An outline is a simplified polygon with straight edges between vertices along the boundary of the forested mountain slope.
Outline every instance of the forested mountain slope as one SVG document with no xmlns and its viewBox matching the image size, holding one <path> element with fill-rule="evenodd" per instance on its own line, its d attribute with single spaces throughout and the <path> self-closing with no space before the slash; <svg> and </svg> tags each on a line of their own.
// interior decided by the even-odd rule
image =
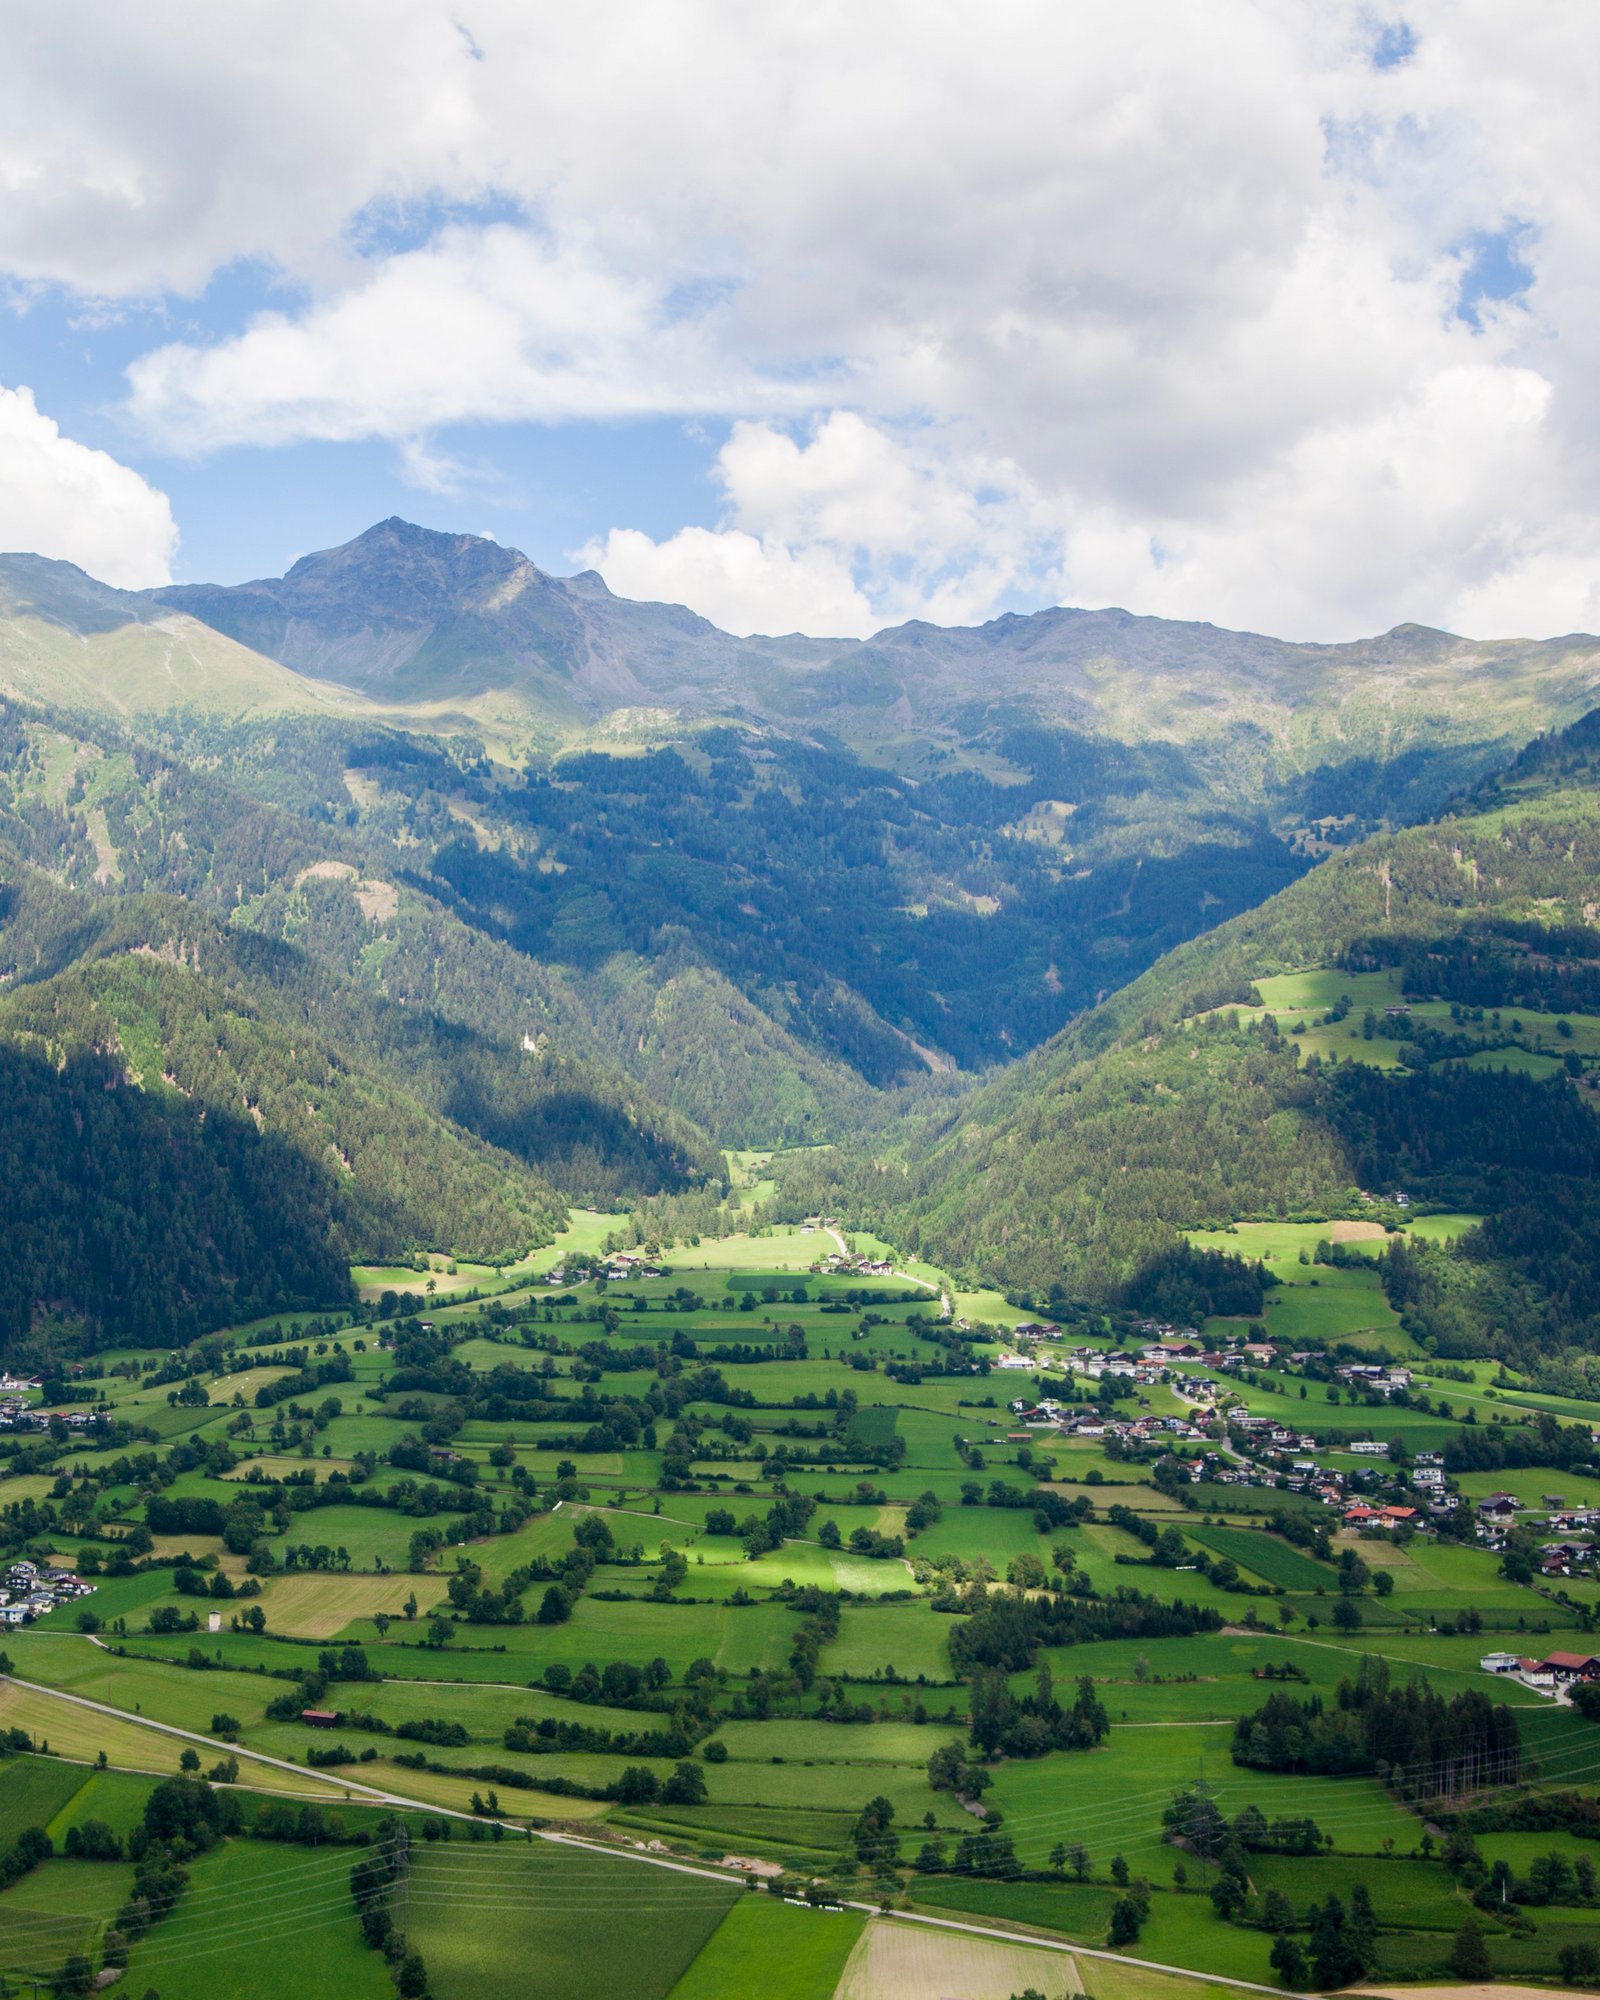
<svg viewBox="0 0 1600 2000">
<path fill-rule="evenodd" d="M 863 642 L 733 638 L 680 608 L 618 600 L 597 577 L 550 578 L 512 549 L 390 521 L 257 584 L 117 593 L 64 564 L 0 557 L 0 680 L 45 703 L 59 737 L 93 738 L 87 708 L 122 717 L 120 736 L 77 749 L 34 743 L 35 859 L 66 842 L 68 879 L 162 889 L 207 902 L 231 921 L 327 948 L 341 971 L 410 1006 L 424 1000 L 492 1035 L 543 1038 L 557 1057 L 616 1071 L 724 1144 L 833 1140 L 900 1114 L 901 1101 L 1016 1059 L 1193 934 L 1260 903 L 1324 853 L 1428 813 L 1539 730 L 1590 705 L 1600 653 L 1588 637 L 1484 644 L 1408 626 L 1362 645 L 1317 647 L 1106 611 L 1056 610 L 959 631 L 912 624 Z"/>
<path fill-rule="evenodd" d="M 1362 1216 L 1394 1193 L 1486 1215 L 1464 1261 L 1414 1273 L 1417 1307 L 1463 1346 L 1520 1322 L 1519 1338 L 1591 1344 L 1600 1334 L 1600 1293 L 1591 1274 L 1600 1124 L 1593 1107 L 1600 1034 L 1600 797 L 1593 760 L 1600 716 L 1533 748 L 1501 779 L 1437 822 L 1374 840 L 1328 861 L 1256 910 L 1183 947 L 904 1147 L 850 1169 L 850 1193 L 910 1247 L 925 1246 L 1006 1284 L 1113 1294 L 1178 1243 L 1179 1232 L 1249 1218 Z M 815 1162 L 795 1168 L 795 1199 L 827 1199 Z"/>
<path fill-rule="evenodd" d="M 2 711 L 12 841 L 63 880 L 91 889 L 159 888 L 333 956 L 341 970 L 411 1005 L 422 1000 L 499 1037 L 546 1036 L 555 1055 L 629 1073 L 641 1089 L 731 1145 L 842 1137 L 875 1113 L 880 1092 L 1009 1059 L 1201 926 L 1257 901 L 1307 866 L 1307 857 L 1260 821 L 1213 804 L 1200 778 L 1151 753 L 1111 753 L 1042 737 L 1027 748 L 1032 773 L 955 772 L 919 782 L 820 743 L 728 726 L 625 756 L 580 751 L 520 772 L 495 763 L 470 744 L 296 717 L 229 725 L 191 715 L 146 731 L 14 705 Z M 1082 796 L 1070 818 L 1048 803 L 1069 788 Z"/>
<path fill-rule="evenodd" d="M 399 896 L 348 861 L 306 863 L 294 829 L 236 799 L 233 817 L 206 818 L 205 782 L 161 764 L 102 788 L 88 814 L 49 803 L 29 781 L 40 745 L 59 754 L 66 739 L 12 717 L 0 782 L 0 1049 L 10 1086 L 0 1094 L 0 1183 L 7 1187 L 8 1257 L 0 1298 L 0 1333 L 9 1337 L 43 1316 L 84 1322 L 93 1337 L 172 1339 L 278 1306 L 343 1296 L 350 1262 L 438 1248 L 496 1260 L 548 1239 L 573 1199 L 606 1205 L 721 1179 L 721 1158 L 699 1130 L 657 1107 L 619 1071 L 551 1047 L 533 975 L 507 1018 L 493 1020 L 498 963 L 479 969 L 447 954 L 453 977 L 430 976 L 425 923 L 389 940 L 402 967 L 395 995 L 360 965 L 372 933 L 347 957 L 244 922 L 243 885 L 300 878 L 309 931 L 319 903 L 366 927 L 361 898 L 386 917 Z M 158 880 L 187 895 L 141 889 Z M 497 948 L 460 927 L 492 959 Z"/>
<path fill-rule="evenodd" d="M 439 1100 L 452 1084 L 439 1059 L 437 1025 L 417 1019 L 387 1037 L 381 1011 L 334 990 L 286 951 L 221 933 L 183 905 L 145 897 L 89 909 L 12 865 L 0 890 L 0 943 L 8 976 L 0 1001 L 0 1049 L 10 1086 L 0 1097 L 0 1149 L 7 1190 L 8 1250 L 0 1331 L 13 1336 L 43 1314 L 83 1320 L 97 1336 L 163 1341 L 284 1305 L 342 1298 L 352 1259 L 385 1259 L 433 1245 L 484 1258 L 512 1257 L 558 1228 L 569 1199 L 550 1174 L 570 1164 L 570 1152 L 529 1143 L 517 1154 L 490 1142 Z M 535 1141 L 535 1108 L 516 1137 Z M 29 978 L 65 956 L 63 970 Z"/>
</svg>

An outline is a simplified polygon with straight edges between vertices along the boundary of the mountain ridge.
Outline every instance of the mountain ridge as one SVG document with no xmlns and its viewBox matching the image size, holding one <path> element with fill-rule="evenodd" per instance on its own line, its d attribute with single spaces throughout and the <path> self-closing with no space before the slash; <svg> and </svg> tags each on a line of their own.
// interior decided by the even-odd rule
<svg viewBox="0 0 1600 2000">
<path fill-rule="evenodd" d="M 730 635 L 685 607 L 617 597 L 594 570 L 560 579 L 489 538 L 424 529 L 393 515 L 340 546 L 299 557 L 284 575 L 234 585 L 178 584 L 143 592 L 116 592 L 75 567 L 32 556 L 0 556 L 0 676 L 17 673 L 20 622 L 101 643 L 134 627 L 145 637 L 145 685 L 123 695 L 123 707 L 155 712 L 201 698 L 172 673 L 170 617 L 245 651 L 217 659 L 213 675 L 242 675 L 259 703 L 314 712 L 373 707 L 405 727 L 488 728 L 503 741 L 559 743 L 627 710 L 664 711 L 682 721 L 732 714 L 789 730 L 821 727 L 893 760 L 911 737 L 948 744 L 1017 718 L 1125 741 L 1179 741 L 1244 757 L 1250 743 L 1280 777 L 1343 756 L 1484 739 L 1512 744 L 1583 714 L 1600 689 L 1600 639 L 1584 634 L 1481 642 L 1410 622 L 1350 643 L 1303 642 L 1104 607 L 1057 606 L 954 628 L 914 619 L 859 640 Z M 42 661 L 29 680 L 12 682 L 23 697 L 60 701 Z"/>
</svg>

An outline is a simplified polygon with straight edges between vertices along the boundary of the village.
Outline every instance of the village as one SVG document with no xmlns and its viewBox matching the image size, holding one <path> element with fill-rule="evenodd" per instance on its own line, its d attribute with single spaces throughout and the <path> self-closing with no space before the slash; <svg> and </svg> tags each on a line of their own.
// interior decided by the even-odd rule
<svg viewBox="0 0 1600 2000">
<path fill-rule="evenodd" d="M 27 1624 L 64 1604 L 93 1594 L 95 1586 L 68 1569 L 42 1566 L 23 1558 L 10 1564 L 5 1574 L 5 1584 L 0 1589 L 0 1625 L 11 1627 Z"/>
<path fill-rule="evenodd" d="M 1441 1451 L 1406 1452 L 1380 1437 L 1342 1435 L 1332 1439 L 1250 1411 L 1242 1395 L 1219 1378 L 1277 1366 L 1296 1373 L 1315 1357 L 1271 1342 L 1242 1338 L 1207 1347 L 1196 1330 L 1146 1320 L 1135 1327 L 1145 1344 L 1127 1351 L 1065 1342 L 1061 1326 L 1031 1321 L 1011 1329 L 1016 1348 L 1001 1354 L 993 1366 L 1008 1372 L 1029 1372 L 1040 1385 L 1059 1374 L 1067 1383 L 1063 1392 L 1014 1397 L 1007 1407 L 1019 1428 L 1007 1434 L 1013 1442 L 1094 1441 L 1135 1458 L 1170 1456 L 1185 1479 L 1197 1484 L 1260 1488 L 1313 1497 L 1337 1517 L 1337 1526 L 1360 1533 L 1409 1537 L 1433 1534 L 1445 1520 L 1459 1537 L 1470 1519 L 1471 1540 L 1491 1554 L 1504 1555 L 1514 1530 L 1533 1538 L 1530 1571 L 1548 1583 L 1600 1573 L 1600 1505 L 1570 1505 L 1561 1493 L 1544 1493 L 1537 1508 L 1507 1490 L 1469 1501 L 1448 1476 Z M 1414 1371 L 1391 1363 L 1340 1362 L 1326 1376 L 1368 1407 L 1414 1386 Z M 1559 1661 L 1552 1667 L 1506 1654 L 1484 1671 L 1517 1672 L 1541 1689 L 1560 1689 L 1574 1676 Z M 1141 1392 L 1160 1386 L 1190 1406 L 1186 1414 L 1157 1414 Z M 1103 1393 L 1109 1383 L 1134 1401 L 1136 1413 L 1123 1417 Z M 1071 1397 L 1075 1377 L 1101 1391 L 1088 1407 Z M 1370 1459 L 1370 1464 L 1342 1468 L 1327 1461 L 1340 1458 Z"/>
</svg>

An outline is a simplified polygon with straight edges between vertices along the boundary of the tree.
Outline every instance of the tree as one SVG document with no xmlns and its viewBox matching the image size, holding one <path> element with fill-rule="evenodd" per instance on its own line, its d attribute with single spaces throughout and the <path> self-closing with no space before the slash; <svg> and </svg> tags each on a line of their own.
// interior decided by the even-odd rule
<svg viewBox="0 0 1600 2000">
<path fill-rule="evenodd" d="M 1309 1975 L 1305 1953 L 1296 1939 L 1284 1931 L 1276 1937 L 1271 1951 L 1269 1963 L 1283 1985 L 1292 1988 L 1304 1986 Z"/>
<path fill-rule="evenodd" d="M 1372 1969 L 1376 1958 L 1377 1924 L 1369 1893 L 1364 1882 L 1352 1884 L 1345 1938 L 1351 1957 L 1359 1962 L 1359 1970 L 1363 1975 Z"/>
<path fill-rule="evenodd" d="M 420 1953 L 413 1951 L 407 1953 L 396 1969 L 395 1976 L 396 1991 L 402 2000 L 427 2000 L 429 1989 L 425 1965 Z"/>
<path fill-rule="evenodd" d="M 1215 1856 L 1227 1836 L 1227 1824 L 1207 1785 L 1194 1784 L 1175 1794 L 1163 1810 L 1162 1821 L 1164 1832 L 1168 1838 L 1182 1841 L 1192 1853 L 1203 1860 L 1209 1860 Z"/>
<path fill-rule="evenodd" d="M 1137 1942 L 1142 1926 L 1142 1910 L 1140 1904 L 1130 1896 L 1122 1896 L 1113 1906 L 1107 1940 L 1109 1947 L 1116 1949 Z"/>
<path fill-rule="evenodd" d="M 899 1841 L 891 1826 L 895 1816 L 894 1808 L 888 1798 L 878 1795 L 868 1801 L 854 1825 L 852 1835 L 858 1859 L 868 1866 L 892 1866 L 899 1856 Z"/>
<path fill-rule="evenodd" d="M 667 1804 L 686 1805 L 698 1805 L 704 1803 L 707 1797 L 706 1782 L 700 1766 L 692 1761 L 683 1760 L 676 1763 L 673 1774 L 666 1781 L 661 1790 L 662 1801 Z"/>
<path fill-rule="evenodd" d="M 1487 1945 L 1480 1925 L 1475 1917 L 1469 1915 L 1464 1920 L 1455 1938 L 1450 1955 L 1450 1965 L 1453 1972 L 1462 1980 L 1480 1980 L 1492 1976 L 1492 1965 Z"/>
<path fill-rule="evenodd" d="M 1352 1633 L 1362 1628 L 1363 1619 L 1359 1608 L 1349 1597 L 1342 1597 L 1334 1603 L 1331 1615 L 1333 1624 L 1342 1632 Z"/>
<path fill-rule="evenodd" d="M 1129 1881 L 1129 1867 L 1124 1857 L 1119 1853 L 1114 1856 L 1110 1865 L 1110 1871 L 1113 1882 L 1120 1888 L 1126 1888 Z"/>
<path fill-rule="evenodd" d="M 93 1968 L 88 1958 L 80 1953 L 73 1953 L 65 1961 L 51 1983 L 53 1992 L 62 2000 L 77 2000 L 91 1992 L 94 1982 Z"/>
<path fill-rule="evenodd" d="M 192 1775 L 199 1771 L 201 1762 L 198 1752 L 191 1746 L 185 1748 L 180 1756 L 180 1768 L 184 1773 Z"/>
<path fill-rule="evenodd" d="M 1324 1904 L 1312 1906 L 1310 1914 L 1310 1958 L 1313 1977 L 1318 1988 L 1338 1988 L 1360 1974 L 1360 1967 L 1345 1938 L 1345 1911 L 1337 1895 L 1330 1893 Z"/>
</svg>

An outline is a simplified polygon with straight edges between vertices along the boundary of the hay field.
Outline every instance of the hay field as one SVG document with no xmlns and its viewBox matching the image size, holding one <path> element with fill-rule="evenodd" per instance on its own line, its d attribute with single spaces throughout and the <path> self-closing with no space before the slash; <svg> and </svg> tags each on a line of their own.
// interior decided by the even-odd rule
<svg viewBox="0 0 1600 2000">
<path fill-rule="evenodd" d="M 1030 1986 L 1053 2000 L 1083 1991 L 1074 1957 L 1068 1953 L 1016 1945 L 891 1921 L 873 1921 L 864 1930 L 836 1990 L 835 2000 L 1007 2000 Z"/>
</svg>

